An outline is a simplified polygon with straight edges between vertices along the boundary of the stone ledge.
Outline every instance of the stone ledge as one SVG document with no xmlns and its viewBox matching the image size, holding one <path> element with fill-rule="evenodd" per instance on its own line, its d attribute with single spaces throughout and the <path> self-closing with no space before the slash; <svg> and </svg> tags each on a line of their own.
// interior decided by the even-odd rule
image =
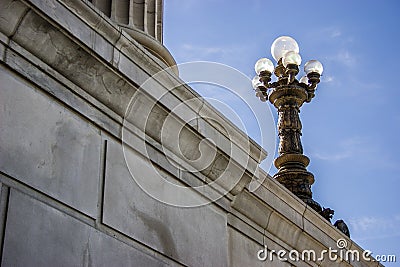
<svg viewBox="0 0 400 267">
<path fill-rule="evenodd" d="M 180 102 L 187 100 L 187 97 L 194 100 L 190 107 L 197 109 L 199 113 L 201 108 L 202 112 L 210 115 L 219 125 L 223 125 L 232 133 L 230 137 L 234 144 L 243 144 L 249 138 L 232 124 L 232 123 L 227 120 L 218 112 L 207 103 L 201 100 L 202 99 L 187 86 L 182 86 L 179 78 L 175 77 L 168 72 L 167 72 L 162 76 L 160 76 L 161 83 L 170 86 L 172 80 L 173 88 L 180 85 L 185 90 L 173 90 L 172 95 L 178 98 Z M 127 104 L 123 99 L 129 98 L 129 90 L 128 88 L 132 86 L 128 83 L 124 87 L 122 95 L 114 94 L 114 93 L 108 98 L 104 98 L 107 94 L 101 93 L 88 88 L 89 89 L 88 93 L 110 107 L 121 116 L 123 116 L 124 108 Z M 126 58 L 123 64 L 121 60 L 126 57 L 118 50 L 119 58 L 118 63 L 118 68 L 120 68 L 121 72 L 129 77 L 134 77 L 139 80 L 133 81 L 133 84 L 140 83 L 146 79 L 147 75 L 142 69 L 135 65 L 131 58 Z M 250 140 L 250 148 L 243 147 L 238 148 L 248 155 L 250 149 L 250 154 L 251 158 L 258 162 L 265 158 L 266 154 L 254 141 Z M 40 56 L 49 64 L 58 71 L 60 71 L 64 76 L 68 77 L 70 74 L 65 72 L 59 64 L 57 66 L 54 60 L 46 59 L 51 53 L 45 52 L 47 53 Z M 116 83 L 121 82 L 121 77 L 112 77 L 114 74 L 102 66 L 100 69 L 104 72 L 103 77 L 108 77 L 109 82 Z M 15 38 L 20 44 L 37 54 L 41 54 L 36 48 L 30 47 L 31 43 L 22 40 L 19 31 Z M 88 83 L 83 82 L 88 79 L 84 77 L 78 79 L 72 80 L 85 90 Z M 206 124 L 202 124 L 211 129 L 210 126 L 215 129 L 218 134 L 223 135 L 225 134 L 217 129 L 212 121 L 208 121 Z M 163 91 L 158 91 L 158 95 L 162 94 L 165 89 L 160 85 L 157 87 Z M 99 64 L 100 62 L 95 59 L 91 61 L 91 64 Z M 103 89 L 106 91 L 114 90 L 114 86 Z M 94 43 L 90 44 L 86 44 L 90 47 L 97 47 Z M 116 57 L 115 52 L 118 51 L 114 49 L 113 62 Z M 66 40 L 64 36 L 58 35 L 58 39 L 63 38 Z M 233 156 L 244 154 L 241 151 L 241 154 L 235 153 L 236 154 Z M 25 29 L 29 24 L 24 24 Z M 121 49 L 126 45 L 121 44 Z M 90 32 L 85 35 L 93 35 Z M 101 43 L 99 43 L 98 47 L 102 47 Z M 33 19 L 32 14 L 30 14 L 31 20 Z M 225 146 L 221 143 L 220 148 Z M 143 55 L 140 59 L 147 56 Z M 94 40 L 100 39 L 96 37 Z M 93 42 L 93 38 L 89 40 Z M 70 57 L 74 57 L 71 53 Z M 139 49 L 134 51 L 139 52 Z M 139 56 L 135 53 L 137 58 Z M 118 40 L 122 40 L 120 37 Z M 113 78 L 116 81 L 112 81 Z M 204 126 L 200 126 L 204 129 Z M 83 54 L 79 56 L 82 57 Z"/>
<path fill-rule="evenodd" d="M 8 50 L 6 63 L 12 68 L 28 79 L 33 82 L 43 90 L 53 96 L 71 109 L 78 113 L 82 118 L 90 121 L 104 132 L 104 130 L 119 140 L 120 136 L 121 122 L 117 121 L 118 116 L 113 114 L 111 110 L 107 111 L 115 118 L 115 121 L 102 112 L 108 109 L 105 108 L 101 111 L 90 103 L 93 102 L 97 107 L 101 104 L 97 102 L 89 95 L 85 96 L 81 94 L 77 95 L 70 92 L 70 90 L 80 92 L 81 89 L 67 80 L 31 54 L 15 43 L 11 42 L 11 46 L 24 56 L 35 62 L 35 66 L 18 54 L 9 49 Z M 153 139 L 147 136 L 146 140 L 142 139 L 141 141 L 153 146 L 152 152 L 156 164 L 168 171 L 171 167 L 166 160 L 160 160 L 165 156 L 158 151 L 164 150 L 167 153 L 166 156 L 177 164 L 184 165 L 184 161 L 177 157 L 170 151 L 166 149 L 162 149 L 159 143 Z M 208 178 L 200 173 L 184 173 L 173 171 L 183 182 L 192 186 L 202 185 L 206 183 Z M 199 193 L 212 197 L 220 194 L 223 189 L 214 184 L 209 191 L 199 191 Z M 221 207 L 226 210 L 229 209 L 229 200 L 225 200 L 225 198 L 221 198 L 218 202 Z M 46 76 L 43 70 L 50 71 L 52 76 L 56 75 L 57 81 L 50 76 Z M 139 129 L 135 128 L 135 132 L 140 133 Z M 61 80 L 65 84 L 60 84 Z M 36 67 L 40 67 L 42 70 Z"/>
<path fill-rule="evenodd" d="M 176 75 L 179 75 L 179 71 L 175 61 L 171 54 L 169 52 L 159 41 L 140 30 L 134 28 L 134 27 L 130 28 L 124 25 L 120 24 L 119 26 L 131 36 L 139 43 L 142 45 L 149 51 L 158 58 L 164 62 L 167 66 L 171 67 L 171 68 Z"/>
<path fill-rule="evenodd" d="M 6 242 L 7 250 L 3 255 L 2 265 L 7 261 L 15 262 L 15 259 L 20 259 L 19 263 L 30 259 L 29 264 L 31 265 L 33 261 L 45 260 L 46 262 L 38 265 L 48 265 L 50 260 L 55 260 L 59 259 L 60 253 L 53 254 L 53 251 L 64 247 L 60 245 L 71 237 L 71 233 L 77 241 L 81 237 L 68 230 L 69 235 L 56 238 L 53 235 L 59 235 L 66 232 L 49 231 L 48 227 L 53 228 L 60 224 L 69 224 L 72 220 L 76 227 L 72 228 L 79 232 L 83 228 L 92 233 L 92 237 L 99 237 L 108 244 L 108 249 L 114 247 L 123 248 L 123 251 L 114 250 L 114 255 L 110 255 L 104 254 L 104 246 L 98 252 L 103 253 L 94 259 L 99 265 L 103 264 L 116 255 L 120 254 L 119 257 L 122 261 L 129 255 L 120 252 L 137 251 L 142 253 L 147 257 L 157 259 L 162 263 L 160 266 L 167 264 L 171 266 L 180 266 L 177 262 L 150 248 L 141 244 L 136 240 L 130 239 L 114 230 L 102 224 L 96 225 L 94 221 L 75 211 L 63 205 L 43 194 L 7 177 L 0 174 L 0 181 L 3 183 L 1 187 L 8 186 L 10 189 L 10 195 L 9 220 L 7 220 L 8 226 L 6 230 L 6 238 L 13 238 L 15 242 Z M 79 248 L 86 243 L 87 239 L 82 242 L 75 243 L 74 250 L 77 254 L 74 260 L 81 260 L 82 252 Z M 19 199 L 24 199 L 29 201 L 34 206 L 28 205 L 15 205 L 18 203 L 12 203 L 17 195 Z M 49 223 L 47 216 L 41 216 L 44 209 L 57 216 L 51 216 L 50 221 L 56 219 L 60 223 Z M 94 252 L 93 257 L 99 247 L 95 240 L 90 238 L 93 243 L 89 252 Z M 40 243 L 31 247 L 32 243 L 40 239 L 47 240 L 50 236 L 54 237 L 50 242 Z M 24 253 L 16 255 L 9 257 L 17 249 L 22 249 L 25 245 Z M 29 220 L 20 218 L 32 215 L 32 211 L 35 211 L 34 217 Z M 22 224 L 26 224 L 23 228 L 15 230 L 14 228 Z M 113 265 L 119 259 L 115 258 L 109 264 Z M 26 231 L 29 235 L 20 236 L 22 231 Z M 25 239 L 31 235 L 40 235 L 34 238 Z M 29 253 L 30 250 L 36 248 L 36 253 Z M 15 219 L 15 213 L 22 215 Z M 54 240 L 57 240 L 58 246 L 54 246 Z M 42 257 L 37 257 L 38 253 L 43 253 Z M 40 249 L 47 246 L 52 246 L 47 249 Z M 72 263 L 70 259 L 63 263 Z M 37 220 L 37 224 L 31 223 Z M 41 229 L 35 229 L 41 225 Z M 45 234 L 41 233 L 42 230 L 46 232 Z M 109 244 L 112 241 L 113 245 Z"/>
<path fill-rule="evenodd" d="M 129 51 L 131 45 L 126 45 L 128 40 L 129 43 L 136 43 L 137 47 L 143 46 L 149 51 L 148 55 L 158 64 L 162 66 L 162 68 L 169 67 L 178 75 L 178 71 L 175 61 L 165 46 L 164 46 L 152 37 L 143 33 L 140 34 L 132 29 L 118 25 L 112 21 L 88 1 L 77 0 L 73 1 L 69 0 L 62 1 L 44 0 L 27 0 L 26 3 L 46 13 L 46 15 L 57 21 L 78 39 L 90 43 L 91 41 L 86 38 L 94 38 L 89 34 L 85 33 L 85 28 L 82 24 L 81 27 L 76 27 L 82 22 L 73 21 L 74 17 L 68 17 L 68 20 L 65 20 L 64 7 L 68 8 L 71 11 L 78 17 L 82 17 L 83 13 L 84 15 L 86 22 L 92 22 L 92 24 L 87 24 L 94 28 L 99 35 L 99 40 L 103 40 L 109 42 L 113 46 L 119 47 L 117 43 L 123 41 L 120 45 Z M 123 34 L 123 31 L 129 32 L 129 36 Z M 105 22 L 98 21 L 100 17 Z M 103 37 L 111 37 L 109 38 L 103 39 Z M 96 47 L 91 47 L 97 52 L 95 48 Z M 142 48 L 143 52 L 148 52 L 143 49 Z"/>
<path fill-rule="evenodd" d="M 37 58 L 13 41 L 10 41 L 10 45 L 3 62 L 28 80 L 34 83 L 43 90 L 65 104 L 73 110 L 80 114 L 103 130 L 105 130 L 117 137 L 120 135 L 122 120 L 120 116 L 69 80 L 64 77 L 51 67 Z"/>
<path fill-rule="evenodd" d="M 1 132 L 0 145 L 4 152 L 0 154 L 0 170 L 8 175 L 16 177 L 25 183 L 93 217 L 96 217 L 97 193 L 97 185 L 99 174 L 100 160 L 98 156 L 100 152 L 100 130 L 60 103 L 55 101 L 50 101 L 47 94 L 3 65 L 0 65 L 0 78 L 2 85 L 0 102 L 3 112 L 0 113 L 0 119 L 3 125 Z"/>
<path fill-rule="evenodd" d="M 318 253 L 324 249 L 330 248 L 334 249 L 338 248 L 336 242 L 340 237 L 346 240 L 351 248 L 357 250 L 361 254 L 363 250 L 351 240 L 304 203 L 283 186 L 273 179 L 260 169 L 259 176 L 255 178 L 259 181 L 263 181 L 254 192 L 250 192 L 246 189 L 235 197 L 231 206 L 246 217 L 245 218 L 232 212 L 236 217 L 241 218 L 241 222 L 247 224 L 247 227 L 240 227 L 243 233 L 254 239 L 254 231 L 257 231 L 269 238 L 276 244 L 278 244 L 287 250 L 294 249 L 298 251 L 313 249 Z M 331 264 L 337 264 L 337 266 L 350 266 L 348 262 L 341 261 L 337 263 L 333 263 L 328 261 L 318 263 L 318 266 L 334 266 Z M 354 266 L 377 266 L 377 262 L 369 262 L 362 260 Z M 233 222 L 238 220 L 229 219 Z"/>
</svg>

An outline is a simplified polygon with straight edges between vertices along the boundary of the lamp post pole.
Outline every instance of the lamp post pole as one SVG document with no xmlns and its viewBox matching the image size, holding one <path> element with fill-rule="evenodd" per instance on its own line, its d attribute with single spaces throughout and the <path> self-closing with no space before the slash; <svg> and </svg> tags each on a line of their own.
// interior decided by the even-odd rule
<svg viewBox="0 0 400 267">
<path fill-rule="evenodd" d="M 269 101 L 274 105 L 278 112 L 278 133 L 280 141 L 278 150 L 279 156 L 275 159 L 274 163 L 278 171 L 274 176 L 274 178 L 318 212 L 322 211 L 321 206 L 312 199 L 312 195 L 311 186 L 314 182 L 314 175 L 306 170 L 310 161 L 308 157 L 303 154 L 303 149 L 300 138 L 302 134 L 302 125 L 299 116 L 300 108 L 306 100 L 310 97 L 305 87 L 297 83 L 286 84 L 284 82 L 272 89 L 269 95 Z"/>
<path fill-rule="evenodd" d="M 298 81 L 295 76 L 299 73 L 299 66 L 301 62 L 298 45 L 293 38 L 286 36 L 282 36 L 275 40 L 271 48 L 271 52 L 274 58 L 278 62 L 276 68 L 269 59 L 263 58 L 257 61 L 255 68 L 257 75 L 253 80 L 253 86 L 256 91 L 256 95 L 263 101 L 269 100 L 278 111 L 278 115 L 279 155 L 275 160 L 274 163 L 278 171 L 273 177 L 320 214 L 330 221 L 334 210 L 324 209 L 316 202 L 312 198 L 311 186 L 314 182 L 314 175 L 306 169 L 309 163 L 309 158 L 303 155 L 303 148 L 301 143 L 302 125 L 299 116 L 301 106 L 306 102 L 310 102 L 315 95 L 315 90 L 320 80 L 320 76 L 323 70 L 322 64 L 315 60 L 308 61 L 304 68 L 306 75 Z M 277 78 L 277 82 L 271 82 L 271 77 L 273 72 Z"/>
</svg>

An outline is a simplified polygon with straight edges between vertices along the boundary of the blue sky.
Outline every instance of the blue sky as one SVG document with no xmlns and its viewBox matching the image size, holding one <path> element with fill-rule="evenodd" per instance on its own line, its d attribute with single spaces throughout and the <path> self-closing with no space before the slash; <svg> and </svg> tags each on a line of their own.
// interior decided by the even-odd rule
<svg viewBox="0 0 400 267">
<path fill-rule="evenodd" d="M 271 58 L 270 47 L 273 41 L 281 35 L 289 35 L 296 39 L 299 45 L 303 63 L 310 59 L 318 59 L 325 65 L 322 81 L 312 102 L 303 106 L 301 116 L 303 127 L 302 141 L 305 153 L 311 160 L 308 170 L 314 173 L 316 181 L 312 188 L 315 199 L 322 205 L 335 210 L 334 220 L 342 218 L 349 224 L 352 237 L 363 248 L 371 250 L 375 254 L 395 254 L 400 262 L 400 210 L 399 206 L 400 184 L 400 142 L 400 89 L 397 82 L 400 57 L 398 50 L 400 43 L 400 17 L 397 13 L 400 9 L 400 1 L 290 1 L 285 1 L 165 0 L 164 23 L 164 43 L 178 63 L 201 60 L 219 62 L 237 69 L 251 79 L 254 75 L 254 63 L 261 57 Z M 199 88 L 200 93 L 206 97 L 224 99 L 222 91 Z M 269 104 L 251 100 L 250 105 L 256 110 L 264 109 L 267 113 Z M 249 135 L 260 142 L 258 133 L 253 133 L 250 126 Z M 248 95 L 254 94 L 249 82 Z M 270 150 L 271 144 L 265 144 L 266 149 Z M 274 174 L 276 170 L 271 169 L 269 173 Z M 276 111 L 272 109 L 275 118 Z"/>
</svg>

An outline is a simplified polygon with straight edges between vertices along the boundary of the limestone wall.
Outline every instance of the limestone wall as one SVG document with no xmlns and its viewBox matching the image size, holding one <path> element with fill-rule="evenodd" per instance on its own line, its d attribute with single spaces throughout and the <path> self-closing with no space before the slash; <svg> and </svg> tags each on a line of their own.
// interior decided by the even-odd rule
<svg viewBox="0 0 400 267">
<path fill-rule="evenodd" d="M 336 249 L 336 242 L 340 237 L 348 241 L 348 248 L 363 252 L 359 247 L 256 166 L 267 156 L 263 150 L 178 78 L 174 68 L 162 72 L 147 86 L 139 88 L 150 77 L 172 64 L 136 40 L 101 11 L 100 1 L 92 3 L 75 0 L 44 0 L 22 1 L 1 0 L 0 5 L 0 212 L 1 266 L 162 266 L 166 265 L 217 266 L 378 266 L 377 262 L 315 261 L 259 261 L 256 253 L 266 245 L 271 250 L 313 249 L 318 252 L 331 247 Z M 251 193 L 248 185 L 251 180 L 260 187 Z M 167 55 L 168 51 L 159 43 L 159 51 Z M 206 138 L 212 139 L 214 144 L 207 143 Z M 179 128 L 179 135 L 173 134 Z"/>
</svg>

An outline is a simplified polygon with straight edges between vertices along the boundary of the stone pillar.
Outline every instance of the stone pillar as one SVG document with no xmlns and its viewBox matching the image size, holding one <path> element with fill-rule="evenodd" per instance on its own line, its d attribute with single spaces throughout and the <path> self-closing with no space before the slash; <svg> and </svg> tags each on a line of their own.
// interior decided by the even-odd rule
<svg viewBox="0 0 400 267">
<path fill-rule="evenodd" d="M 91 0 L 92 4 L 99 10 L 116 23 L 138 42 L 159 59 L 163 61 L 168 66 L 174 66 L 176 63 L 166 48 L 162 45 L 163 27 L 163 0 Z M 177 73 L 177 68 L 172 69 Z"/>
<path fill-rule="evenodd" d="M 162 40 L 163 6 L 163 0 L 93 0 L 92 4 L 118 24 L 130 28 L 134 28 L 147 34 L 154 38 L 162 44 Z"/>
</svg>

